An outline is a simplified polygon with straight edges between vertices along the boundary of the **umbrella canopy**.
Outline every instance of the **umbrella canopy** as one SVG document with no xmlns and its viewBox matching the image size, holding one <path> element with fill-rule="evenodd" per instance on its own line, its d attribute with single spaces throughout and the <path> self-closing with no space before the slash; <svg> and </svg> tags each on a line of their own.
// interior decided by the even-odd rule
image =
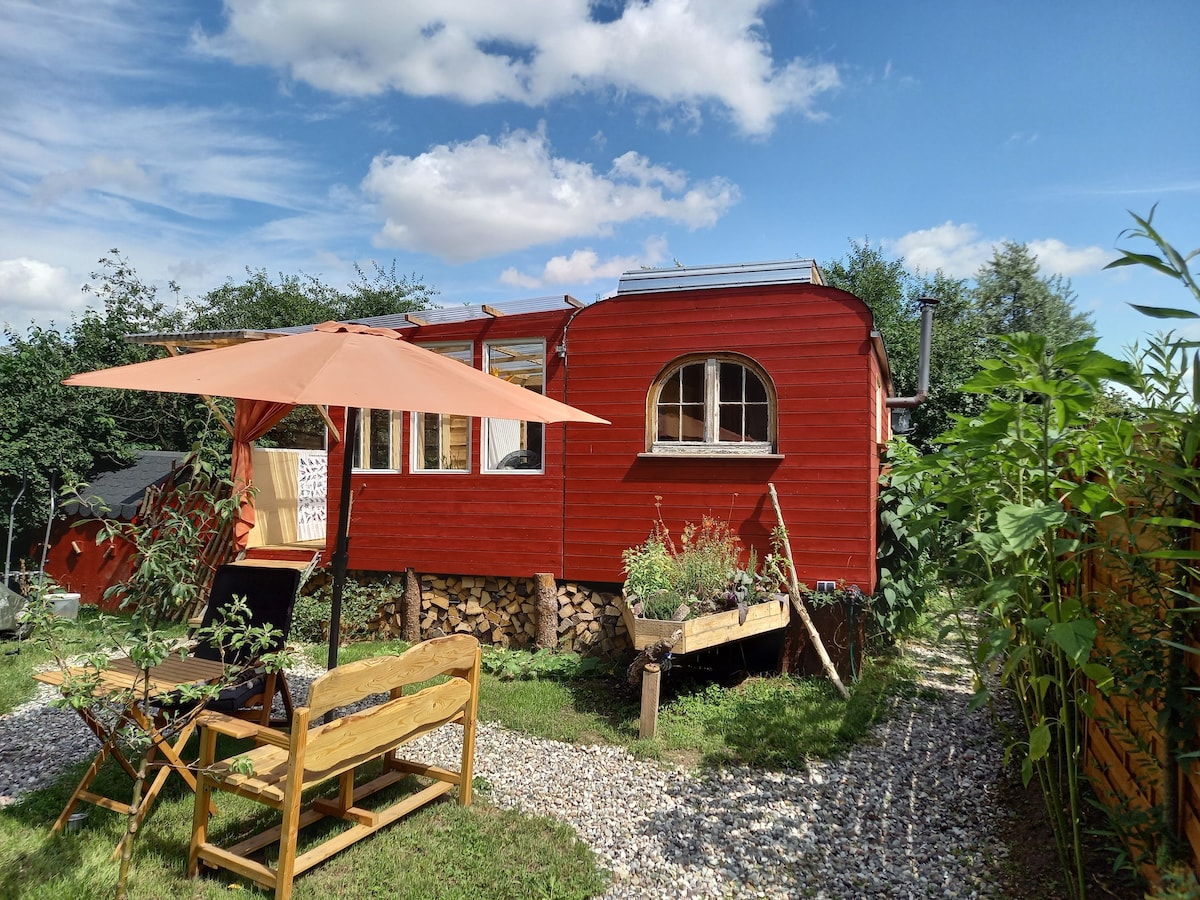
<svg viewBox="0 0 1200 900">
<path fill-rule="evenodd" d="M 240 344 L 71 376 L 63 383 L 77 386 L 108 387 L 229 397 L 296 405 L 323 405 L 515 419 L 542 422 L 574 421 L 607 424 L 604 420 L 533 391 L 522 388 L 411 343 L 398 331 L 328 321 L 305 333 Z"/>
<path fill-rule="evenodd" d="M 249 442 L 294 405 L 326 405 L 347 407 L 345 457 L 335 552 L 329 659 L 331 668 L 336 665 L 341 599 L 348 556 L 348 513 L 352 458 L 359 407 L 545 422 L 587 422 L 605 425 L 607 421 L 408 342 L 399 331 L 328 321 L 307 332 L 75 375 L 63 382 L 75 386 L 122 388 L 231 397 L 256 404 L 240 404 L 234 451 L 234 484 L 249 482 Z"/>
</svg>

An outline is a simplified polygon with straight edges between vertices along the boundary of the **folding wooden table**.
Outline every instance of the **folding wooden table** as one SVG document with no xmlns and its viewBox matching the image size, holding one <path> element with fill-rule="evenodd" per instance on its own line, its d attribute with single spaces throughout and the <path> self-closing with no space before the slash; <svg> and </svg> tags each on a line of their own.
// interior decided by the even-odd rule
<svg viewBox="0 0 1200 900">
<path fill-rule="evenodd" d="M 132 779 L 137 779 L 137 770 L 120 746 L 117 737 L 122 726 L 130 722 L 145 732 L 151 740 L 149 752 L 151 763 L 160 752 L 167 761 L 144 791 L 138 825 L 143 820 L 172 770 L 178 771 L 194 792 L 196 788 L 195 776 L 180 755 L 198 723 L 196 716 L 188 717 L 173 736 L 165 730 L 170 725 L 160 714 L 152 716 L 141 704 L 145 686 L 150 704 L 176 691 L 182 685 L 214 683 L 220 680 L 226 668 L 221 662 L 173 654 L 160 664 L 148 670 L 144 683 L 143 674 L 128 657 L 113 658 L 99 673 L 98 697 L 109 691 L 130 690 L 131 703 L 120 713 L 116 725 L 106 728 L 92 709 L 85 706 L 77 710 L 101 742 L 101 747 L 51 829 L 52 833 L 62 831 L 79 802 L 83 801 L 127 815 L 132 811 L 132 804 L 96 794 L 89 789 L 106 759 L 111 755 Z M 33 675 L 35 680 L 60 687 L 71 677 L 95 673 L 90 668 L 78 667 L 64 671 L 57 669 Z M 113 853 L 119 856 L 124 837 Z"/>
</svg>

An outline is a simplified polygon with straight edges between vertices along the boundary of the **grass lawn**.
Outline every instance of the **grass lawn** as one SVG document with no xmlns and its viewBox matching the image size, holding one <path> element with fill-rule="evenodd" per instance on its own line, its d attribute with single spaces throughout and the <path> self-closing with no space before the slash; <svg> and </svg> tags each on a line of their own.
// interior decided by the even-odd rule
<svg viewBox="0 0 1200 900">
<path fill-rule="evenodd" d="M 604 743 L 625 746 L 636 755 L 688 767 L 732 763 L 773 768 L 803 765 L 806 759 L 829 756 L 853 744 L 885 712 L 895 695 L 915 691 L 915 672 L 899 653 L 870 661 L 846 704 L 823 679 L 754 676 L 730 687 L 678 678 L 664 696 L 656 739 L 638 739 L 639 695 L 622 677 L 563 677 L 562 665 L 517 680 L 484 673 L 480 702 L 480 719 L 539 737 L 575 743 Z M 570 828 L 545 818 L 490 807 L 486 785 L 480 785 L 472 808 L 442 803 L 423 809 L 329 860 L 295 881 L 295 897 L 502 898 L 586 898 L 601 893 L 607 878 Z M 82 898 L 112 894 L 117 863 L 108 858 L 125 825 L 119 815 L 90 806 L 87 827 L 77 835 L 50 836 L 47 831 L 82 772 L 82 762 L 54 785 L 0 811 L 0 898 Z M 136 844 L 131 898 L 199 898 L 262 895 L 251 883 L 223 874 L 191 880 L 184 876 L 193 798 L 179 778 L 171 778 Z M 33 643 L 26 643 L 18 656 L 4 656 L 0 673 L 0 712 L 32 695 L 31 671 L 50 658 Z M 214 828 L 249 830 L 261 820 L 265 808 L 222 794 Z M 342 648 L 340 662 L 404 650 L 403 641 L 359 643 Z M 111 763 L 100 775 L 99 792 L 128 797 L 130 781 Z M 86 616 L 71 634 L 82 653 L 99 639 L 94 623 Z M 305 648 L 313 662 L 324 663 L 324 647 Z"/>
</svg>

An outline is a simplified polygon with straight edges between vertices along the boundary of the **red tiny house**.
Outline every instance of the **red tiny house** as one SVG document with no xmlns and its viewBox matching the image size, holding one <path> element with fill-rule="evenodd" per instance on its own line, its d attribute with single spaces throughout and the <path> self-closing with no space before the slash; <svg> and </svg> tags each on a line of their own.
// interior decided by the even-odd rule
<svg viewBox="0 0 1200 900">
<path fill-rule="evenodd" d="M 619 295 L 586 306 L 472 315 L 439 323 L 433 314 L 406 327 L 412 342 L 464 354 L 475 367 L 495 369 L 486 358 L 495 346 L 541 347 L 541 389 L 550 396 L 609 420 L 612 425 L 546 425 L 541 448 L 527 434 L 519 437 L 524 456 L 541 469 L 487 471 L 487 453 L 497 453 L 484 422 L 475 418 L 458 431 L 405 414 L 391 424 L 395 468 L 354 472 L 350 569 L 517 576 L 547 571 L 565 580 L 611 583 L 622 581 L 621 551 L 646 539 L 656 515 L 656 499 L 672 532 L 707 514 L 731 521 L 747 545 L 766 553 L 775 517 L 766 491 L 769 482 L 778 488 L 801 581 L 841 580 L 870 592 L 875 588 L 875 503 L 880 444 L 889 434 L 884 398 L 891 387 L 868 307 L 849 293 L 821 285 L 815 266 L 798 260 L 780 264 L 756 282 L 696 286 L 710 270 L 665 270 L 682 285 L 663 288 L 623 282 Z M 418 443 L 440 433 L 466 443 L 468 457 L 450 453 L 455 470 L 422 471 Z M 342 453 L 331 439 L 329 466 L 330 523 L 336 521 Z M 685 394 L 703 382 L 704 398 L 691 403 Z M 683 423 L 678 434 L 655 435 Z M 742 394 L 729 387 L 736 377 Z"/>
</svg>

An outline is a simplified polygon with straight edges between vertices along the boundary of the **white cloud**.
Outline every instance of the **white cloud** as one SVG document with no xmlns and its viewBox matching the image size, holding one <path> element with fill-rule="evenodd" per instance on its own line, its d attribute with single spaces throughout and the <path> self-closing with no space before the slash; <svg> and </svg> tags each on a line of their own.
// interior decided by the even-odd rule
<svg viewBox="0 0 1200 900">
<path fill-rule="evenodd" d="M 29 257 L 0 260 L 0 322 L 22 329 L 30 321 L 44 322 L 56 319 L 63 320 L 77 307 L 80 293 L 78 285 L 73 285 L 66 270 Z"/>
<path fill-rule="evenodd" d="M 1044 275 L 1057 274 L 1068 276 L 1097 273 L 1117 255 L 1113 252 L 1095 246 L 1078 248 L 1069 247 L 1060 240 L 1051 238 L 1028 241 L 1028 248 L 1037 257 L 1039 268 Z"/>
<path fill-rule="evenodd" d="M 376 241 L 386 246 L 426 252 L 450 262 L 464 262 L 561 240 L 610 234 L 615 225 L 641 219 L 666 219 L 693 229 L 712 225 L 739 197 L 737 186 L 719 177 L 689 185 L 686 174 L 657 165 L 632 152 L 617 157 L 608 173 L 597 173 L 590 164 L 554 157 L 544 132 L 513 131 L 494 142 L 486 135 L 455 145 L 439 145 L 416 157 L 380 155 L 374 159 L 363 183 L 364 192 L 376 200 L 386 221 Z"/>
<path fill-rule="evenodd" d="M 903 257 L 912 268 L 931 272 L 939 269 L 952 277 L 965 278 L 974 276 L 980 267 L 991 259 L 994 251 L 1006 239 L 1002 238 L 989 239 L 981 238 L 977 226 L 970 224 L 958 224 L 948 221 L 941 225 L 909 233 L 897 239 L 882 242 L 896 256 Z M 1047 238 L 1026 241 L 1029 251 L 1037 258 L 1040 272 L 1045 276 L 1057 274 L 1067 276 L 1097 272 L 1112 258 L 1113 254 L 1098 247 L 1070 247 L 1059 239 Z"/>
<path fill-rule="evenodd" d="M 630 93 L 682 108 L 714 102 L 748 134 L 767 134 L 780 114 L 794 110 L 817 119 L 816 100 L 841 85 L 837 67 L 798 58 L 777 62 L 766 39 L 761 11 L 771 0 L 650 0 L 626 4 L 617 18 L 601 22 L 593 18 L 589 0 L 457 0 L 413 0 L 403 3 L 384 0 L 226 0 L 227 22 L 223 34 L 195 33 L 196 47 L 245 65 L 269 65 L 319 89 L 345 95 L 375 95 L 392 89 L 415 96 L 448 98 L 471 104 L 505 101 L 536 105 L 581 91 Z"/>
<path fill-rule="evenodd" d="M 511 286 L 530 289 L 553 285 L 585 283 L 601 279 L 612 280 L 619 278 L 623 273 L 644 266 L 655 266 L 665 258 L 667 243 L 664 237 L 655 237 L 646 242 L 643 253 L 639 255 L 617 256 L 601 259 L 598 253 L 589 248 L 575 251 L 569 256 L 559 255 L 552 257 L 545 265 L 540 275 L 535 276 L 520 272 L 514 268 L 505 269 L 500 276 L 500 281 Z"/>
<path fill-rule="evenodd" d="M 970 277 L 991 257 L 996 241 L 980 239 L 978 229 L 970 224 L 958 224 L 948 221 L 932 228 L 911 232 L 895 240 L 882 242 L 897 256 L 902 256 L 912 268 L 933 272 L 939 269 L 953 277 Z"/>
</svg>

